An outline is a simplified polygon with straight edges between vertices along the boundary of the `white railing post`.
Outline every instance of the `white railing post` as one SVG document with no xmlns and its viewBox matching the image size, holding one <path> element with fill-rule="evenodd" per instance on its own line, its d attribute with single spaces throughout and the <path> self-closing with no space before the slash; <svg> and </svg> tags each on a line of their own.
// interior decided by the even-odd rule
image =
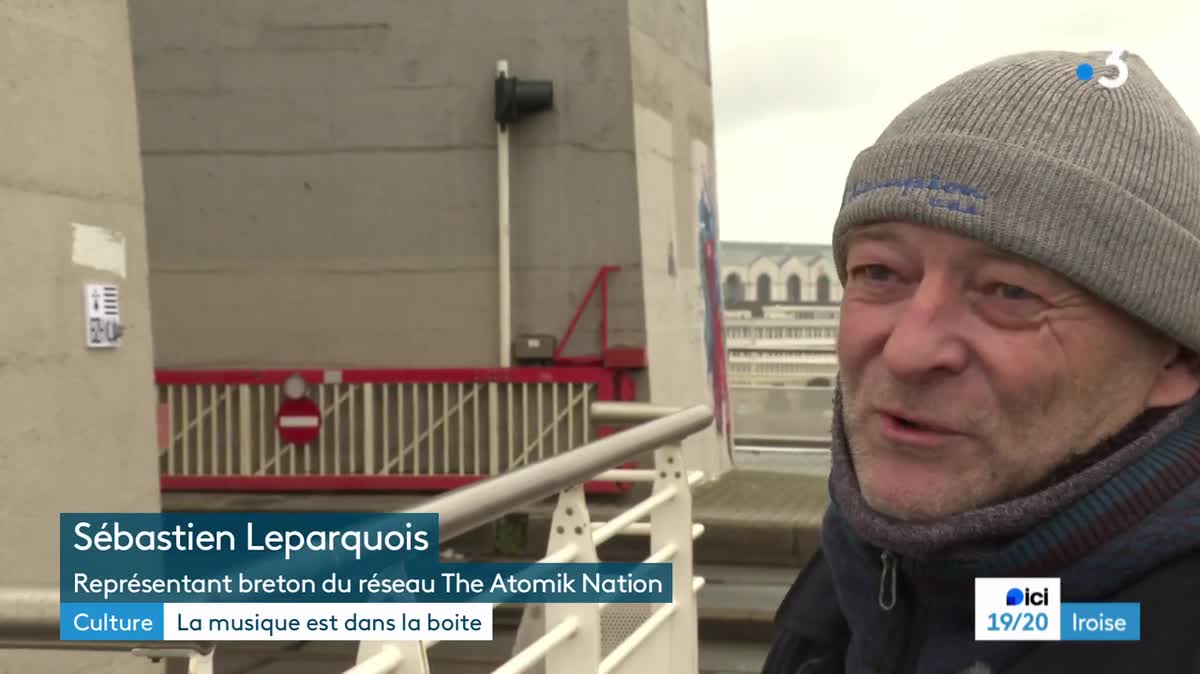
<svg viewBox="0 0 1200 674">
<path fill-rule="evenodd" d="M 363 385 L 362 397 L 363 415 L 362 447 L 364 452 L 363 463 L 363 470 L 365 475 L 374 475 L 376 471 L 375 433 L 374 422 L 374 385 L 366 381 Z"/>
<path fill-rule="evenodd" d="M 693 578 L 693 538 L 703 533 L 703 525 L 692 525 L 691 484 L 704 478 L 703 471 L 686 472 L 680 441 L 712 424 L 712 410 L 700 405 L 679 409 L 637 403 L 601 402 L 586 408 L 601 422 L 634 423 L 630 429 L 495 478 L 427 501 L 409 512 L 437 512 L 443 540 L 451 539 L 523 506 L 558 493 L 558 501 L 551 525 L 545 562 L 599 562 L 595 547 L 619 534 L 651 536 L 650 562 L 672 562 L 672 602 L 659 606 L 605 656 L 606 638 L 621 635 L 620 618 L 596 603 L 530 605 L 518 636 L 518 646 L 524 632 L 541 633 L 496 671 L 511 674 L 530 672 L 544 656 L 547 674 L 645 672 L 653 674 L 694 674 L 698 668 L 697 608 L 694 593 L 703 586 L 703 578 Z M 41 630 L 52 635 L 58 626 L 58 590 L 0 587 L 0 634 Z M 360 641 L 356 663 L 346 674 L 430 674 L 425 649 L 437 641 L 387 641 Z M 582 485 L 588 480 L 654 482 L 654 494 L 607 522 L 592 524 Z M 132 652 L 149 658 L 188 657 L 193 674 L 213 674 L 212 644 L 187 647 L 148 642 Z M 238 439 L 245 441 L 267 429 L 264 394 L 252 406 L 249 385 L 240 388 Z M 188 388 L 181 385 L 180 435 L 171 437 L 187 446 L 188 435 L 204 416 L 187 417 Z M 654 470 L 610 469 L 653 449 L 655 453 Z M 266 473 L 265 446 L 259 446 L 260 474 Z M 337 406 L 344 400 L 334 391 L 334 426 L 338 424 Z M 326 387 L 316 389 L 323 411 Z M 493 414 L 493 435 L 498 434 L 500 418 Z M 488 401 L 493 410 L 500 407 L 498 395 Z M 33 640 L 52 642 L 54 637 L 42 635 Z M 245 459 L 248 442 L 242 442 L 242 455 Z M 409 445 L 416 451 L 420 438 Z M 650 523 L 638 522 L 649 515 Z M 204 449 L 199 436 L 195 444 Z"/>
<path fill-rule="evenodd" d="M 681 447 L 678 443 L 665 446 L 655 451 L 655 494 L 673 486 L 676 494 L 650 514 L 651 548 L 655 552 L 669 545 L 675 549 L 672 560 L 672 595 L 676 608 L 668 626 L 670 662 L 661 674 L 695 674 L 698 670 L 698 614 L 693 586 L 692 494 Z M 655 605 L 652 609 L 657 609 L 662 605 Z"/>
<path fill-rule="evenodd" d="M 365 641 L 359 643 L 355 667 L 345 673 L 364 674 L 430 674 L 427 655 L 422 641 Z"/>
<path fill-rule="evenodd" d="M 544 605 L 545 626 L 551 629 L 571 617 L 577 621 L 577 628 L 573 636 L 551 650 L 544 661 L 546 674 L 576 674 L 597 672 L 600 666 L 602 649 L 601 617 L 599 607 L 596 603 L 549 603 Z M 593 540 L 591 523 L 582 484 L 564 490 L 560 493 L 551 524 L 547 553 L 552 554 L 569 545 L 577 550 L 572 562 L 599 562 Z"/>
<path fill-rule="evenodd" d="M 489 458 L 489 464 L 488 473 L 492 475 L 501 474 L 500 461 L 499 390 L 498 382 L 488 382 L 488 422 L 489 440 L 488 444 Z"/>
<path fill-rule="evenodd" d="M 189 657 L 188 674 L 214 674 L 215 670 L 214 665 L 214 658 L 215 650 L 204 653 L 194 652 Z"/>
<path fill-rule="evenodd" d="M 244 476 L 254 474 L 253 467 L 253 440 L 252 432 L 255 426 L 252 420 L 251 397 L 252 386 L 241 383 L 238 387 L 238 419 L 237 423 L 239 448 L 239 465 L 236 474 Z"/>
<path fill-rule="evenodd" d="M 145 658 L 156 664 L 166 658 L 188 658 L 188 674 L 214 674 L 215 670 L 214 660 L 215 656 L 215 645 L 206 651 L 200 651 L 189 648 L 173 648 L 168 645 L 152 646 L 148 644 L 144 646 L 135 646 L 128 651 L 131 656 Z"/>
</svg>

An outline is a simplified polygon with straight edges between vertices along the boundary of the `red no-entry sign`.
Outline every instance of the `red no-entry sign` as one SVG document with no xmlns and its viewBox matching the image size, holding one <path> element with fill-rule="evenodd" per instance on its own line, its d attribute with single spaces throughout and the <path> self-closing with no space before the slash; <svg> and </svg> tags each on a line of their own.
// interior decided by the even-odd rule
<svg viewBox="0 0 1200 674">
<path fill-rule="evenodd" d="M 308 396 L 284 400 L 281 404 L 275 422 L 276 428 L 284 442 L 295 444 L 305 444 L 313 442 L 319 435 L 321 424 L 321 412 L 319 406 Z"/>
</svg>

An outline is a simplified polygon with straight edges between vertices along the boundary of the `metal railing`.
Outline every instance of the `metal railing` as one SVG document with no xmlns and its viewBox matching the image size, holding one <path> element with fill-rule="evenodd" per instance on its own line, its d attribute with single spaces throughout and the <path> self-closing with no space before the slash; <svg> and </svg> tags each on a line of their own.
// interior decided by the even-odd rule
<svg viewBox="0 0 1200 674">
<path fill-rule="evenodd" d="M 595 423 L 637 424 L 576 449 L 444 494 L 406 512 L 438 513 L 442 544 L 532 503 L 558 495 L 543 562 L 597 562 L 596 547 L 619 535 L 650 537 L 646 562 L 671 562 L 673 595 L 671 602 L 644 606 L 624 604 L 546 604 L 526 606 L 514 654 L 494 672 L 501 674 L 541 671 L 551 674 L 587 672 L 610 674 L 653 671 L 657 674 L 695 674 L 698 670 L 698 628 L 696 595 L 705 581 L 693 575 L 693 540 L 704 532 L 692 519 L 691 490 L 705 475 L 686 468 L 680 442 L 712 423 L 712 411 L 704 406 L 677 409 L 639 403 L 594 403 L 589 411 Z M 188 657 L 190 674 L 212 674 L 216 644 L 201 642 L 59 642 L 58 590 L 0 587 L 0 648 L 123 651 L 150 658 Z M 429 674 L 428 652 L 438 641 L 360 642 L 355 665 L 344 674 Z M 589 480 L 651 483 L 651 495 L 606 522 L 592 522 L 581 484 Z M 653 450 L 652 469 L 614 469 Z"/>
<path fill-rule="evenodd" d="M 765 384 L 802 385 L 815 380 L 831 380 L 836 378 L 838 370 L 836 362 L 821 359 L 817 357 L 798 357 L 790 360 L 778 359 L 731 358 L 728 367 L 729 376 L 732 385 L 758 385 Z"/>
<path fill-rule="evenodd" d="M 578 448 L 605 433 L 593 427 L 589 409 L 592 402 L 614 400 L 613 373 L 594 367 L 528 367 L 512 369 L 160 370 L 156 374 L 159 398 L 160 472 L 165 490 L 403 490 L 444 491 Z M 285 390 L 292 378 L 302 379 L 321 421 L 311 442 L 296 444 L 285 440 L 275 426 L 288 395 Z"/>
</svg>

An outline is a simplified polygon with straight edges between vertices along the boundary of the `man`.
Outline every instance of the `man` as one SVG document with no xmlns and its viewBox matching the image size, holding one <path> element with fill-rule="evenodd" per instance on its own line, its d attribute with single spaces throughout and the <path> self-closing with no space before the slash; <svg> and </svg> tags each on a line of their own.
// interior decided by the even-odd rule
<svg viewBox="0 0 1200 674">
<path fill-rule="evenodd" d="M 777 615 L 778 633 L 764 668 L 765 674 L 873 673 L 1200 672 L 1200 374 L 1194 353 L 1200 353 L 1200 134 L 1141 58 L 1126 54 L 1127 80 L 1111 89 L 1096 80 L 1117 75 L 1104 53 L 1037 52 L 999 59 L 965 72 L 922 97 L 903 112 L 853 164 L 832 241 L 844 291 L 839 341 L 840 376 L 834 402 L 831 503 L 823 523 L 820 549 L 790 590 Z M 1061 578 L 1061 602 L 1140 602 L 1140 640 L 1114 643 L 975 640 L 975 577 Z M 1090 79 L 1079 64 L 1096 65 Z"/>
</svg>

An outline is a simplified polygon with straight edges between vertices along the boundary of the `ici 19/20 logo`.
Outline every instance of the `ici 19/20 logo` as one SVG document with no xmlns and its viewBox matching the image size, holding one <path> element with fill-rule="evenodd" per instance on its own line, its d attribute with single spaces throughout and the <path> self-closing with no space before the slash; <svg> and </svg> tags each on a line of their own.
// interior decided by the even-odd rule
<svg viewBox="0 0 1200 674">
<path fill-rule="evenodd" d="M 1019 606 L 1023 605 L 1034 606 L 1047 606 L 1049 603 L 1049 590 L 1046 588 L 1036 591 L 1032 591 L 1027 588 L 1023 590 L 1015 587 L 1006 592 L 1006 606 Z"/>
<path fill-rule="evenodd" d="M 1114 77 L 1104 76 L 1096 79 L 1104 87 L 1112 89 L 1120 86 L 1127 81 L 1129 73 L 1128 65 L 1123 59 L 1124 50 L 1116 47 L 1109 55 L 1105 61 L 1105 65 L 1115 67 L 1118 74 Z M 1095 68 L 1089 63 L 1081 63 L 1076 69 L 1077 76 L 1080 80 L 1089 81 L 1095 76 Z"/>
</svg>

